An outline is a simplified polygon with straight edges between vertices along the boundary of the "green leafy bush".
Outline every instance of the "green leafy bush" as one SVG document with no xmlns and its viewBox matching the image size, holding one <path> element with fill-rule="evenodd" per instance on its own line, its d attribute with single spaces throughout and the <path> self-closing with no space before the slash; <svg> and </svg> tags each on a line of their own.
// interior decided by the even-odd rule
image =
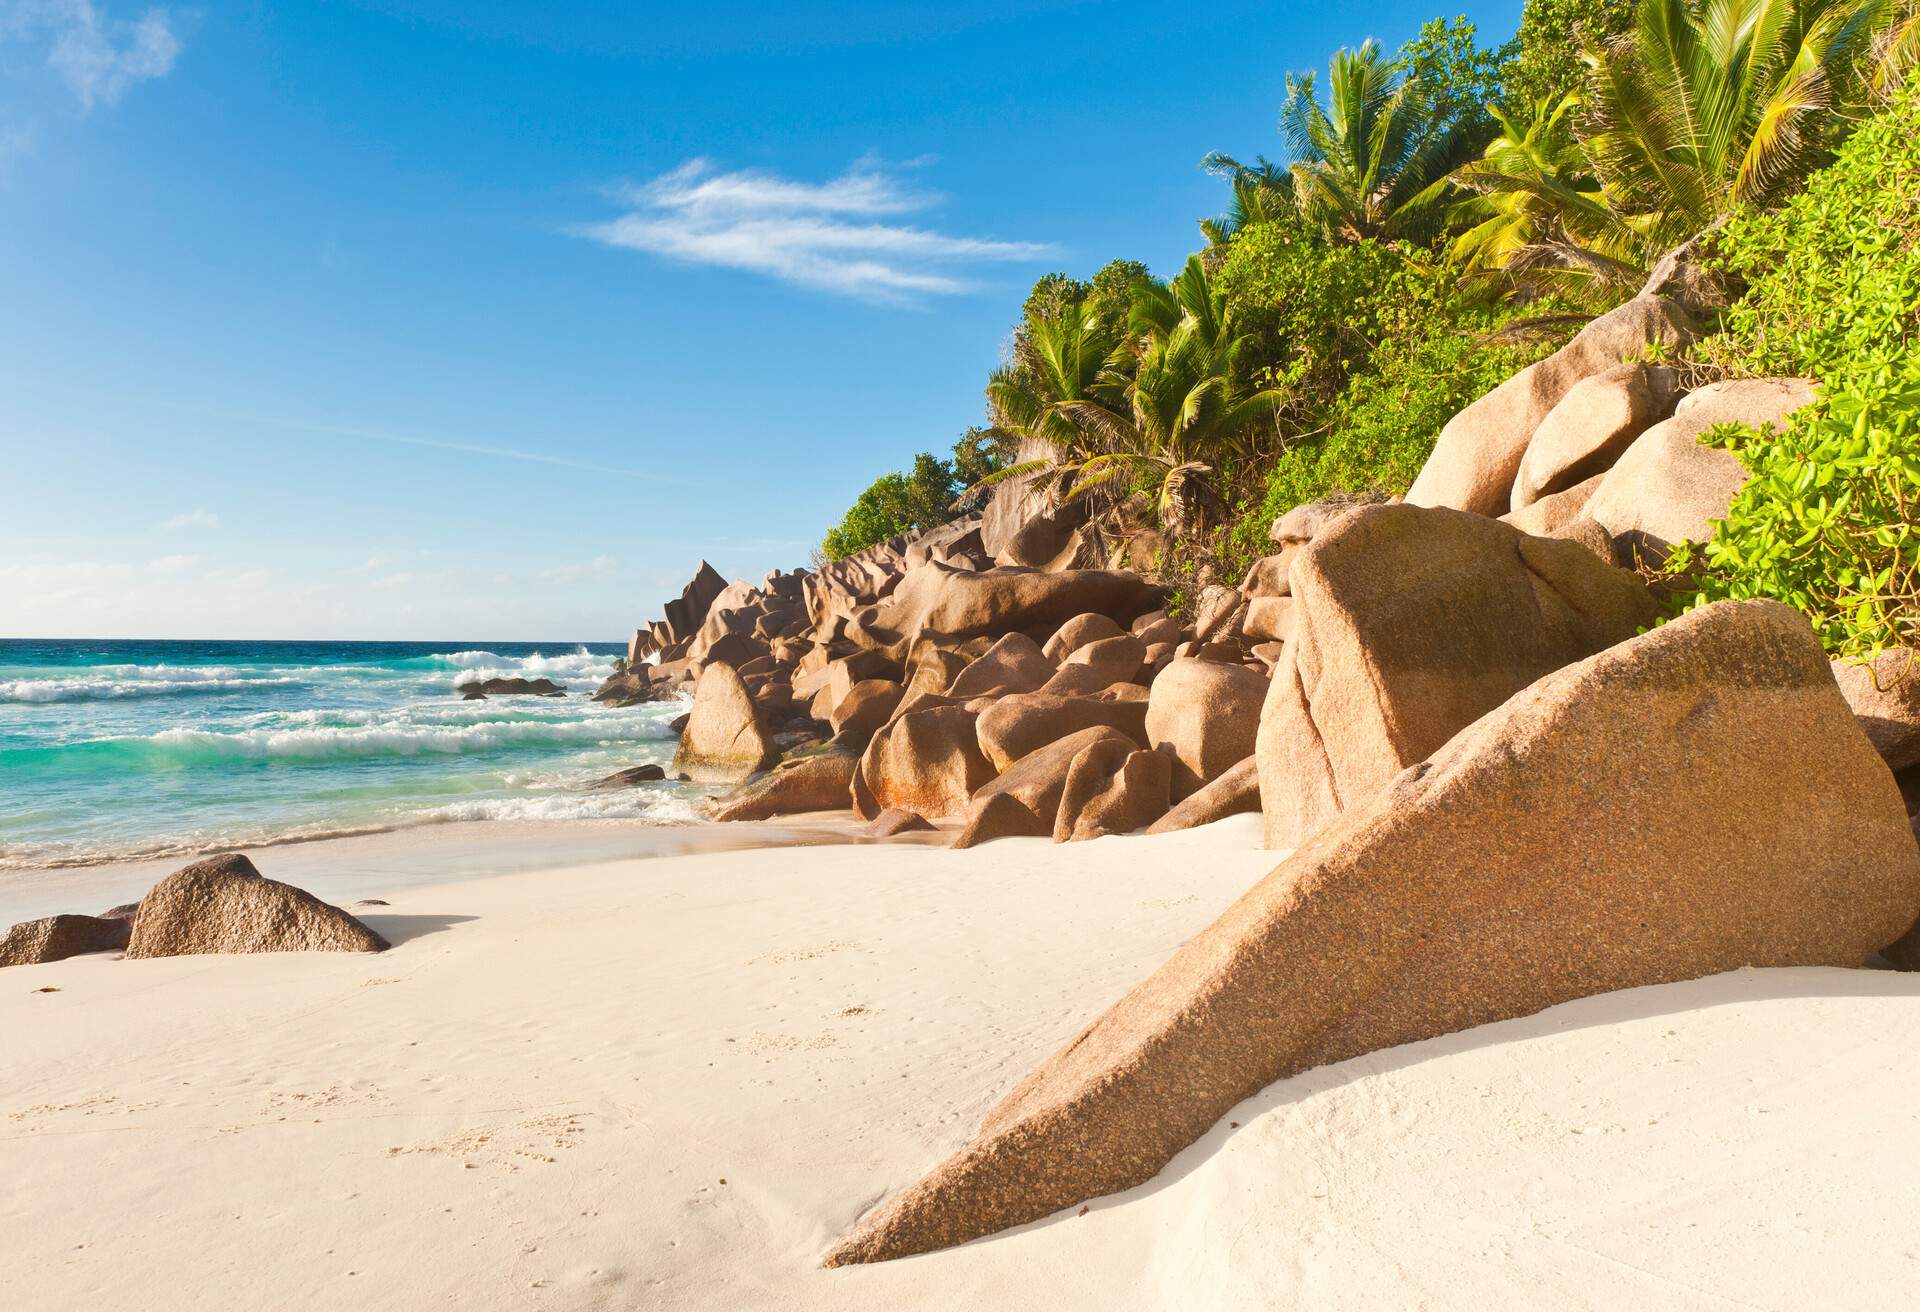
<svg viewBox="0 0 1920 1312">
<path fill-rule="evenodd" d="M 1554 100 L 1583 86 L 1586 71 L 1581 58 L 1582 37 L 1589 44 L 1617 35 L 1632 25 L 1637 5 L 1636 0 L 1526 0 L 1516 41 L 1518 54 L 1507 70 L 1505 100 L 1514 107 L 1545 99 Z"/>
<path fill-rule="evenodd" d="M 1704 548 L 1682 543 L 1666 563 L 1669 574 L 1696 579 L 1697 587 L 1684 599 L 1683 610 L 1724 599 L 1773 598 L 1806 613 L 1827 650 L 1836 656 L 1863 659 L 1890 645 L 1911 640 L 1920 611 L 1920 392 L 1920 361 L 1909 355 L 1897 365 L 1890 360 L 1850 374 L 1827 389 L 1821 400 L 1790 417 L 1782 431 L 1721 424 L 1705 440 L 1735 452 L 1752 474 Z"/>
<path fill-rule="evenodd" d="M 1326 437 L 1303 443 L 1276 466 L 1265 493 L 1273 511 L 1267 521 L 1294 505 L 1312 501 L 1336 491 L 1404 493 L 1428 458 L 1441 428 L 1461 409 L 1500 383 L 1530 360 L 1532 351 L 1482 346 L 1460 324 L 1440 321 L 1415 334 L 1386 340 L 1376 353 L 1371 370 L 1353 377 L 1338 399 Z"/>
<path fill-rule="evenodd" d="M 1825 379 L 1857 362 L 1912 348 L 1920 334 L 1920 82 L 1856 131 L 1831 167 L 1812 176 L 1806 189 L 1777 212 L 1743 211 L 1732 218 L 1715 244 L 1723 266 L 1749 284 L 1746 295 L 1726 316 L 1720 333 L 1697 349 L 1697 358 L 1722 371 L 1751 376 L 1807 376 Z"/>
<path fill-rule="evenodd" d="M 1717 243 L 1727 266 L 1750 284 L 1717 336 L 1698 347 L 1696 362 L 1721 373 L 1812 376 L 1823 384 L 1820 399 L 1792 416 L 1780 432 L 1725 425 L 1705 436 L 1739 456 L 1752 475 L 1706 544 L 1680 544 L 1664 569 L 1689 584 L 1681 604 L 1686 609 L 1724 598 L 1773 598 L 1805 612 L 1830 653 L 1857 659 L 1914 638 L 1920 617 L 1914 520 L 1920 512 L 1920 319 L 1920 88 L 1911 88 L 1854 134 L 1831 168 L 1814 176 L 1807 189 L 1776 213 L 1740 213 Z"/>
<path fill-rule="evenodd" d="M 1245 381 L 1286 388 L 1295 396 L 1295 411 L 1333 394 L 1349 372 L 1364 367 L 1382 333 L 1405 259 L 1398 248 L 1370 240 L 1344 244 L 1329 243 L 1293 221 L 1252 225 L 1237 232 L 1215 280 L 1239 329 L 1249 337 L 1242 357 L 1253 364 L 1256 376 Z"/>
<path fill-rule="evenodd" d="M 1280 340 L 1296 343 L 1294 436 L 1261 473 L 1252 494 L 1238 508 L 1228 540 L 1219 544 L 1223 570 L 1238 568 L 1268 551 L 1267 533 L 1275 519 L 1292 507 L 1336 493 L 1402 493 L 1430 455 L 1439 431 L 1456 412 L 1550 348 L 1546 346 L 1490 346 L 1482 337 L 1521 316 L 1521 310 L 1494 302 L 1486 285 L 1462 281 L 1457 269 L 1425 251 L 1363 243 L 1341 247 L 1281 242 L 1253 227 L 1235 238 L 1235 245 L 1252 238 L 1261 261 L 1244 256 L 1240 294 L 1252 285 L 1266 299 L 1263 325 Z M 1552 302 L 1535 302 L 1523 311 L 1531 316 L 1559 308 Z"/>
</svg>

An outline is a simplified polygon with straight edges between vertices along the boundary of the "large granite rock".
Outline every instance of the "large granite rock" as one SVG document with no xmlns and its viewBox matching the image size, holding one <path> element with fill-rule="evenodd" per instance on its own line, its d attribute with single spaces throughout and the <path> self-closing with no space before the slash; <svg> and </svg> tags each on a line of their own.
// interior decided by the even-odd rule
<svg viewBox="0 0 1920 1312">
<path fill-rule="evenodd" d="M 1145 722 L 1148 705 L 1142 702 L 1034 693 L 1004 697 L 981 713 L 977 727 L 979 744 L 994 771 L 1005 771 L 1016 761 L 1046 745 L 1085 729 L 1104 725 L 1126 735 L 1141 747 L 1147 744 Z"/>
<path fill-rule="evenodd" d="M 1530 537 L 1482 515 L 1402 505 L 1365 508 L 1342 518 L 1297 555 L 1290 576 L 1297 628 L 1278 664 L 1258 727 L 1257 746 L 1268 846 L 1292 848 L 1330 817 L 1361 800 L 1539 677 L 1632 635 L 1655 618 L 1655 604 L 1635 574 L 1609 566 L 1576 542 Z"/>
<path fill-rule="evenodd" d="M 1038 642 L 1022 633 L 1014 632 L 1002 637 L 963 670 L 952 682 L 945 694 L 958 700 L 1032 692 L 1041 687 L 1054 673 L 1055 663 L 1045 657 Z"/>
<path fill-rule="evenodd" d="M 1174 762 L 1173 797 L 1181 800 L 1214 780 L 1253 753 L 1270 682 L 1247 667 L 1190 658 L 1174 659 L 1153 681 L 1145 724 L 1149 744 L 1168 752 Z"/>
<path fill-rule="evenodd" d="M 980 747 L 975 732 L 975 715 L 959 705 L 908 711 L 874 734 L 855 772 L 851 792 L 854 811 L 863 820 L 873 820 L 886 809 L 903 809 L 932 820 L 963 814 L 972 795 L 995 774 Z"/>
<path fill-rule="evenodd" d="M 593 701 L 620 707 L 626 707 L 669 698 L 673 693 L 672 685 L 664 679 L 657 680 L 651 675 L 648 665 L 631 663 L 606 678 L 592 696 Z"/>
<path fill-rule="evenodd" d="M 1132 682 L 1141 674 L 1146 652 L 1145 645 L 1132 635 L 1119 634 L 1077 647 L 1062 660 L 1058 669 L 1038 690 L 1059 695 L 1092 695 L 1120 683 Z"/>
<path fill-rule="evenodd" d="M 702 626 L 715 599 L 727 589 L 729 583 L 706 561 L 702 559 L 692 580 L 687 584 L 679 598 L 667 602 L 664 611 L 666 645 L 691 638 Z"/>
<path fill-rule="evenodd" d="M 854 684 L 829 713 L 828 721 L 836 736 L 845 744 L 856 751 L 863 749 L 877 730 L 890 720 L 905 696 L 905 690 L 899 683 L 884 679 L 867 679 Z"/>
<path fill-rule="evenodd" d="M 735 669 L 721 662 L 705 666 L 696 685 L 693 707 L 673 759 L 672 770 L 699 782 L 740 782 L 779 759 L 777 750 L 761 723 L 755 705 Z"/>
<path fill-rule="evenodd" d="M 62 914 L 15 924 L 0 941 L 0 967 L 50 963 L 79 955 L 124 949 L 128 946 L 130 922 L 123 918 Z"/>
<path fill-rule="evenodd" d="M 1676 401 L 1676 385 L 1671 369 L 1630 362 L 1597 373 L 1574 384 L 1541 422 L 1524 452 L 1511 496 L 1511 509 L 1517 511 L 1547 495 L 1566 490 L 1608 469 L 1640 432 L 1672 412 Z"/>
<path fill-rule="evenodd" d="M 1835 660 L 1831 666 L 1838 686 L 1870 740 L 1891 769 L 1898 771 L 1920 763 L 1920 654 L 1905 646 L 1884 649 L 1870 662 Z"/>
<path fill-rule="evenodd" d="M 225 857 L 195 863 L 158 881 L 139 903 L 126 953 L 130 959 L 218 953 L 252 953 L 306 951 L 384 951 L 388 941 L 349 913 L 321 901 L 301 889 L 259 876 L 244 857 Z"/>
<path fill-rule="evenodd" d="M 1652 342 L 1676 343 L 1689 336 L 1692 328 L 1684 312 L 1662 297 L 1643 294 L 1592 321 L 1554 354 L 1519 371 L 1457 414 L 1441 431 L 1434 450 L 1405 497 L 1409 505 L 1447 507 L 1493 516 L 1508 510 L 1522 458 L 1543 421 L 1578 382 L 1619 364 Z"/>
<path fill-rule="evenodd" d="M 1182 800 L 1148 828 L 1150 834 L 1174 832 L 1214 822 L 1232 815 L 1261 812 L 1257 758 L 1250 754 L 1209 783 Z"/>
<path fill-rule="evenodd" d="M 1061 625 L 1043 646 L 1043 654 L 1050 660 L 1058 663 L 1074 652 L 1091 643 L 1123 634 L 1127 630 L 1108 616 L 1095 612 L 1087 612 L 1073 617 Z"/>
<path fill-rule="evenodd" d="M 1758 966 L 1859 966 L 1920 915 L 1920 858 L 1893 780 L 1847 709 L 1805 620 L 1773 602 L 1713 605 L 1543 678 L 1327 827 L 1023 1082 L 988 1115 L 977 1138 L 927 1177 L 870 1212 L 825 1258 L 829 1265 L 885 1259 L 954 1245 L 1146 1181 L 1236 1104 L 1271 1082 L 1325 1063 L 1550 1007 L 1586 995 Z"/>
<path fill-rule="evenodd" d="M 1598 535 L 1593 541 L 1604 544 L 1604 550 L 1598 553 L 1612 559 L 1612 537 L 1585 516 L 1585 508 L 1604 480 L 1605 474 L 1596 474 L 1569 488 L 1547 494 L 1498 518 L 1532 537 L 1578 537 L 1583 531 L 1582 524 Z"/>
<path fill-rule="evenodd" d="M 1080 750 L 1069 767 L 1053 824 L 1054 842 L 1083 841 L 1108 835 L 1134 833 L 1163 816 L 1169 808 L 1173 769 L 1173 756 L 1161 751 L 1136 749 L 1116 737 Z"/>
<path fill-rule="evenodd" d="M 847 635 L 864 646 L 886 650 L 899 659 L 922 637 L 944 642 L 1022 632 L 1041 641 L 1075 615 L 1095 610 L 1123 623 L 1159 604 L 1159 591 L 1135 574 L 1123 571 L 1080 569 L 1055 572 L 1003 567 L 982 571 L 966 571 L 935 563 L 907 572 L 889 598 L 856 614 Z"/>
<path fill-rule="evenodd" d="M 1732 452 L 1701 444 L 1700 437 L 1709 428 L 1728 421 L 1757 426 L 1778 423 L 1815 398 L 1813 383 L 1800 379 L 1744 379 L 1712 384 L 1691 393 L 1678 404 L 1672 417 L 1649 428 L 1630 445 L 1601 482 L 1582 512 L 1612 535 L 1625 559 L 1639 558 L 1658 565 L 1672 544 L 1681 540 L 1704 541 L 1711 535 L 1711 521 L 1726 516 L 1732 497 L 1748 479 L 1748 472 Z"/>
<path fill-rule="evenodd" d="M 858 759 L 848 752 L 826 751 L 798 757 L 780 764 L 768 773 L 745 784 L 714 804 L 711 811 L 712 819 L 723 822 L 751 821 L 804 812 L 845 810 L 850 806 L 852 782 Z"/>
<path fill-rule="evenodd" d="M 954 847 L 968 847 L 1002 836 L 1036 836 L 1052 833 L 1070 771 L 1076 758 L 1089 748 L 1112 743 L 1121 760 L 1139 748 L 1136 742 L 1112 727 L 1098 725 L 1077 731 L 1030 752 L 1009 765 L 1007 769 L 975 792 L 968 806 L 967 823 Z M 1025 811 L 1031 820 L 1022 819 L 996 798 L 1006 797 Z"/>
</svg>

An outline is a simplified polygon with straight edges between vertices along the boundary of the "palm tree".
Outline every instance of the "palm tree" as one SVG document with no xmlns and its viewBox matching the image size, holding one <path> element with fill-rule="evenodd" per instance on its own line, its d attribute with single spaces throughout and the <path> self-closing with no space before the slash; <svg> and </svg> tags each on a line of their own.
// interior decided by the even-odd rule
<svg viewBox="0 0 1920 1312">
<path fill-rule="evenodd" d="M 1197 535 L 1220 516 L 1225 504 L 1212 480 L 1221 458 L 1248 454 L 1246 440 L 1274 415 L 1282 398 L 1278 390 L 1266 389 L 1242 396 L 1233 383 L 1234 365 L 1244 339 L 1188 313 L 1166 332 L 1151 332 L 1126 389 L 1127 422 L 1108 427 L 1106 451 L 1081 463 L 1075 471 L 1076 496 L 1123 479 L 1124 486 L 1147 491 L 1161 526 L 1176 538 Z"/>
<path fill-rule="evenodd" d="M 1104 449 L 1105 434 L 1120 416 L 1112 407 L 1112 376 L 1127 346 L 1116 332 L 1102 325 L 1099 316 L 1074 302 L 1035 308 L 1015 336 L 1012 359 L 991 375 L 986 389 L 989 415 L 996 431 L 1019 442 L 1021 457 L 976 483 L 963 498 L 1008 479 L 1022 478 L 1050 488 L 1057 499 L 1065 499 L 1067 489 L 1058 485 L 1072 467 Z"/>
<path fill-rule="evenodd" d="M 1900 86 L 1915 67 L 1920 64 L 1920 0 L 1901 0 L 1895 6 L 1888 22 L 1875 41 L 1873 70 L 1870 85 L 1875 94 L 1886 94 Z"/>
<path fill-rule="evenodd" d="M 1165 284 L 1149 277 L 1134 283 L 1129 324 L 1135 335 L 1161 341 L 1171 336 L 1183 322 L 1192 322 L 1196 333 L 1211 347 L 1226 334 L 1228 314 L 1225 293 L 1214 288 L 1201 255 L 1190 255 L 1179 275 Z"/>
<path fill-rule="evenodd" d="M 1019 477 L 1045 490 L 1055 504 L 1087 502 L 1095 533 L 1118 540 L 1141 491 L 1153 515 L 1175 537 L 1200 532 L 1224 506 L 1211 481 L 1220 458 L 1246 454 L 1250 437 L 1274 414 L 1281 396 L 1270 389 L 1243 395 L 1232 379 L 1244 339 L 1232 331 L 1224 295 L 1213 287 L 1203 261 L 1195 255 L 1169 284 L 1145 278 L 1135 284 L 1131 321 L 1136 338 L 1119 342 L 1083 310 L 1034 315 L 1016 341 L 1014 361 L 994 375 L 988 386 L 989 411 L 998 429 L 1020 438 L 1030 455 L 984 480 L 980 486 Z"/>
<path fill-rule="evenodd" d="M 1296 213 L 1292 173 L 1286 168 L 1259 156 L 1251 166 L 1221 152 L 1213 152 L 1202 162 L 1205 170 L 1229 178 L 1231 193 L 1228 211 L 1222 217 L 1200 220 L 1200 227 L 1211 248 L 1217 249 L 1228 244 L 1237 232 L 1255 224 L 1277 222 Z"/>
<path fill-rule="evenodd" d="M 1314 74 L 1289 75 L 1280 122 L 1296 160 L 1291 169 L 1294 199 L 1301 215 L 1332 239 L 1349 241 L 1415 235 L 1428 224 L 1449 192 L 1448 174 L 1464 160 L 1471 141 L 1453 125 L 1433 112 L 1432 96 L 1418 81 L 1404 79 L 1374 41 L 1368 40 L 1357 50 L 1341 50 L 1332 57 L 1328 72 L 1329 104 L 1318 102 Z"/>
<path fill-rule="evenodd" d="M 1832 129 L 1862 95 L 1861 61 L 1888 14 L 1887 0 L 1699 0 L 1696 13 L 1688 0 L 1642 0 L 1633 28 L 1586 53 L 1590 71 L 1580 133 L 1609 207 L 1657 249 L 1691 237 L 1737 204 L 1775 202 L 1817 164 L 1831 142 Z"/>
<path fill-rule="evenodd" d="M 1500 130 L 1479 158 L 1455 171 L 1453 180 L 1468 196 L 1453 207 L 1453 218 L 1467 226 L 1453 244 L 1453 254 L 1465 267 L 1504 271 L 1549 282 L 1555 270 L 1613 285 L 1634 283 L 1640 278 L 1645 246 L 1643 237 L 1611 210 L 1572 127 L 1580 103 L 1577 94 L 1535 101 L 1524 118 L 1497 105 L 1488 107 Z"/>
</svg>

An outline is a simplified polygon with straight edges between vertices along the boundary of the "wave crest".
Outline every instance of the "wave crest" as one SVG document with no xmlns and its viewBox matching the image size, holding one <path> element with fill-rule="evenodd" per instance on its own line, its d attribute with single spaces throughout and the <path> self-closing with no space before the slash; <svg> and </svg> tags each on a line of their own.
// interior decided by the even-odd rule
<svg viewBox="0 0 1920 1312">
<path fill-rule="evenodd" d="M 188 729 L 169 729 L 143 738 L 98 740 L 137 749 L 143 746 L 175 758 L 324 759 L 359 757 L 476 754 L 517 746 L 555 746 L 667 739 L 669 732 L 658 720 L 636 717 L 618 719 L 596 717 L 586 720 L 493 720 L 466 724 L 337 726 L 228 732 Z"/>
<path fill-rule="evenodd" d="M 245 677 L 165 678 L 143 676 L 128 678 L 66 678 L 13 680 L 0 682 L 0 703 L 36 704 L 184 695 L 213 695 L 270 687 L 296 685 L 303 680 L 281 676 L 249 678 Z"/>
</svg>

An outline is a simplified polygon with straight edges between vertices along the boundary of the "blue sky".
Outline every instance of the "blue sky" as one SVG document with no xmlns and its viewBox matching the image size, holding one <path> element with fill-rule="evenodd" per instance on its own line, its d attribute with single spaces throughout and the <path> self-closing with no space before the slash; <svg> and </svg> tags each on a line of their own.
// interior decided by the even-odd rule
<svg viewBox="0 0 1920 1312">
<path fill-rule="evenodd" d="M 1501 40 L 1517 26 L 1520 4 L 1159 4 L 1015 0 L 995 5 L 547 5 L 409 0 L 155 8 L 119 0 L 0 1 L 0 636 L 348 637 L 614 639 L 656 612 L 704 554 L 731 577 L 794 566 L 866 483 L 981 419 L 981 391 L 1032 278 L 1054 267 L 1083 275 L 1116 256 L 1169 272 L 1198 244 L 1195 220 L 1222 207 L 1223 187 L 1196 167 L 1208 150 L 1279 154 L 1274 122 L 1284 77 L 1370 35 L 1396 45 L 1436 12 L 1463 12 Z"/>
</svg>

